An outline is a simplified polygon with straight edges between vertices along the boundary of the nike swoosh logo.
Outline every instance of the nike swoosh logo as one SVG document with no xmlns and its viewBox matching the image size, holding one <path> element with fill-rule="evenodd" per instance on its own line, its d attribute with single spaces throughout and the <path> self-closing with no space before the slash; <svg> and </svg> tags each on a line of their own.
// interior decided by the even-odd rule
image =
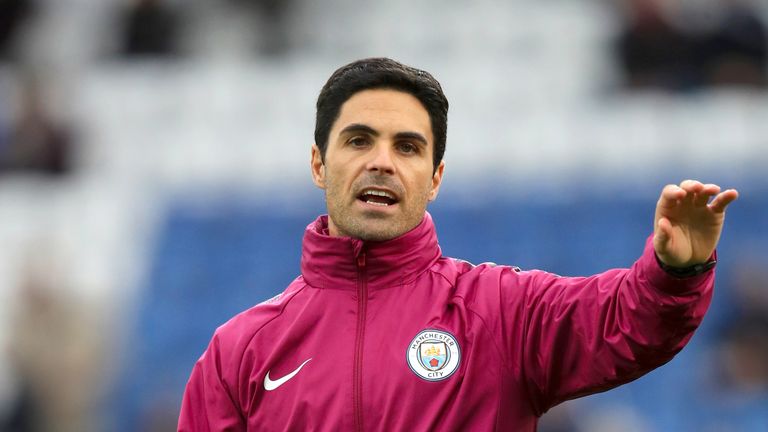
<svg viewBox="0 0 768 432">
<path fill-rule="evenodd" d="M 313 359 L 311 357 L 305 361 L 296 369 L 292 372 L 274 381 L 270 379 L 269 370 L 264 379 L 264 390 L 271 391 L 276 389 L 294 377 L 304 366 L 308 362 Z"/>
</svg>

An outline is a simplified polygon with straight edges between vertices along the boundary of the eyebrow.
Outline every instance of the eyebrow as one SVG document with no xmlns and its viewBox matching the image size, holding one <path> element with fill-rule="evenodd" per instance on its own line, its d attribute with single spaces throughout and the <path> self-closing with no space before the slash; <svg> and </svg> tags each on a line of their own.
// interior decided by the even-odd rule
<svg viewBox="0 0 768 432">
<path fill-rule="evenodd" d="M 354 133 L 363 133 L 368 134 L 374 136 L 380 136 L 379 132 L 369 126 L 362 124 L 355 123 L 347 126 L 340 131 L 339 135 Z"/>
<path fill-rule="evenodd" d="M 427 141 L 425 137 L 421 134 L 414 132 L 400 132 L 395 135 L 395 139 L 400 140 L 414 140 L 418 142 L 423 146 L 427 146 Z"/>
<path fill-rule="evenodd" d="M 380 133 L 369 126 L 364 124 L 355 123 L 347 126 L 341 130 L 339 134 L 364 133 L 369 135 L 378 137 Z M 399 132 L 393 137 L 398 140 L 414 140 L 425 146 L 427 145 L 428 141 L 422 134 L 415 132 Z"/>
</svg>

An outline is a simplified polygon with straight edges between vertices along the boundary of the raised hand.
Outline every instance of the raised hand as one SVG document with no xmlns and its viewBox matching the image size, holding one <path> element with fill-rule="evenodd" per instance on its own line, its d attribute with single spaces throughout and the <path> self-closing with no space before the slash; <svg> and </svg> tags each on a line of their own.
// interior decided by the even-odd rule
<svg viewBox="0 0 768 432">
<path fill-rule="evenodd" d="M 738 191 L 731 189 L 721 192 L 721 188 L 714 184 L 703 184 L 694 180 L 687 180 L 678 185 L 667 185 L 663 190 L 656 207 L 655 220 L 654 248 L 659 259 L 666 264 L 675 267 L 687 267 L 706 262 L 713 252 L 719 240 L 723 225 L 726 207 L 738 197 Z"/>
</svg>

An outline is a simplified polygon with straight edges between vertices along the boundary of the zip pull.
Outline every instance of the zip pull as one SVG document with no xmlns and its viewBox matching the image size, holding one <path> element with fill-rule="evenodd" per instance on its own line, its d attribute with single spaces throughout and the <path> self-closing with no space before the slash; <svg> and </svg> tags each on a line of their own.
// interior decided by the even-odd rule
<svg viewBox="0 0 768 432">
<path fill-rule="evenodd" d="M 357 260 L 357 264 L 359 268 L 365 267 L 366 261 L 366 256 L 365 252 L 362 252 L 358 255 Z"/>
</svg>

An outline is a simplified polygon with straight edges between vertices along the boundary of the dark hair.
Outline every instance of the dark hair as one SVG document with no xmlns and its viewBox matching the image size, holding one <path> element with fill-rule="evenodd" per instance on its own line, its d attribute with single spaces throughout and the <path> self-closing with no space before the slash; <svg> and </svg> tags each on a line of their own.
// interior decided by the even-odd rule
<svg viewBox="0 0 768 432">
<path fill-rule="evenodd" d="M 334 72 L 323 87 L 319 95 L 316 106 L 315 142 L 319 149 L 323 160 L 326 152 L 330 131 L 340 112 L 342 104 L 355 94 L 363 90 L 384 88 L 398 90 L 411 94 L 419 100 L 429 114 L 434 141 L 433 165 L 436 170 L 445 152 L 446 141 L 448 102 L 438 81 L 428 72 L 405 65 L 388 58 L 369 58 L 356 61 L 341 67 Z"/>
</svg>

